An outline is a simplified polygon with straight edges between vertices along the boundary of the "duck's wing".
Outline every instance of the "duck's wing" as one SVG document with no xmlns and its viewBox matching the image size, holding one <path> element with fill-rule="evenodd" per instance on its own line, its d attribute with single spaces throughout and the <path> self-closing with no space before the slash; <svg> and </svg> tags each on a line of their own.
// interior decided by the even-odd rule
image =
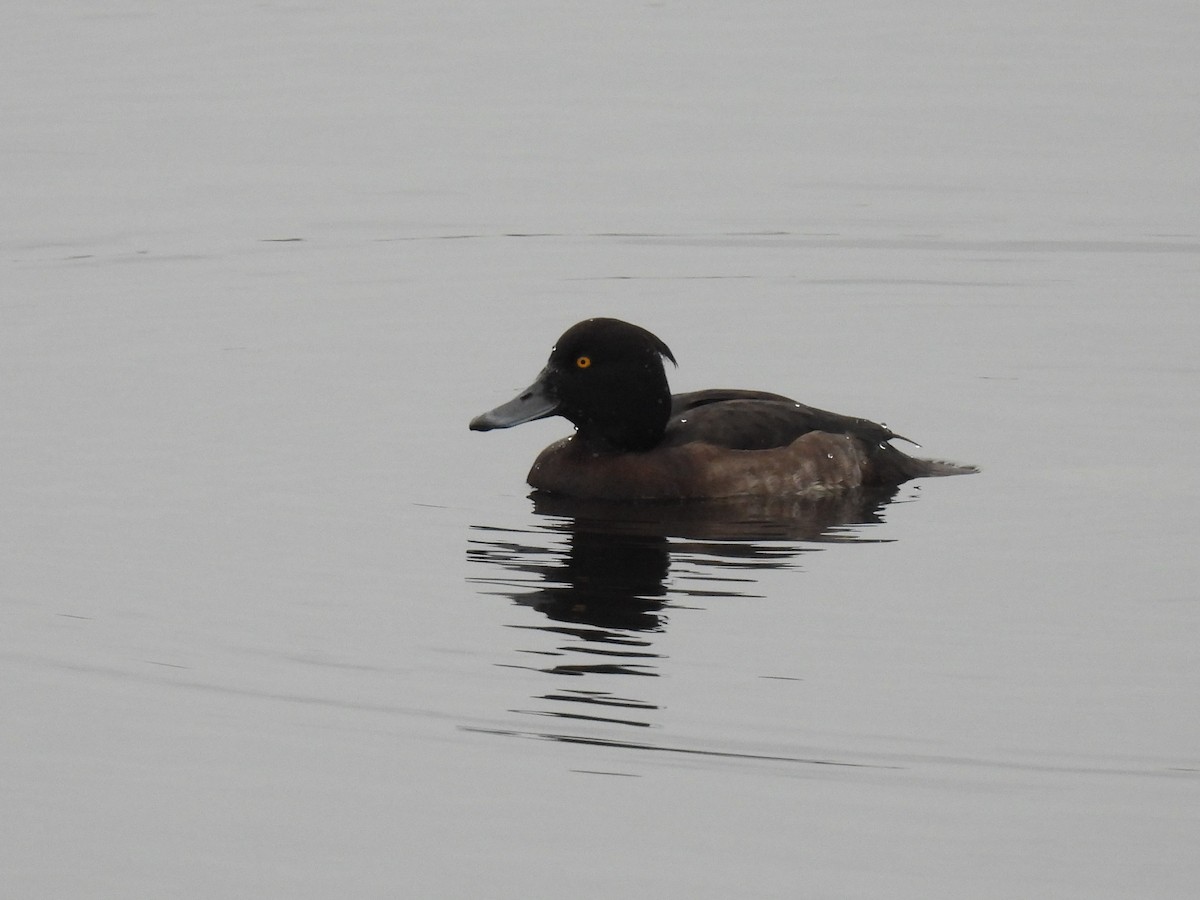
<svg viewBox="0 0 1200 900">
<path fill-rule="evenodd" d="M 699 442 L 740 450 L 766 450 L 789 445 L 799 437 L 813 431 L 852 435 L 871 447 L 901 437 L 885 426 L 865 419 L 843 415 L 810 407 L 778 394 L 734 389 L 716 389 L 673 395 L 672 414 L 663 443 L 670 446 Z"/>
</svg>

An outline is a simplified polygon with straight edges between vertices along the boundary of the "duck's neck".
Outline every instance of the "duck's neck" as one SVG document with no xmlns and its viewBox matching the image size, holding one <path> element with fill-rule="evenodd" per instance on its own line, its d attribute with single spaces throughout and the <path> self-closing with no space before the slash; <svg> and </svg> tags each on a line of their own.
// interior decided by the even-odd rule
<svg viewBox="0 0 1200 900">
<path fill-rule="evenodd" d="M 649 451 L 662 441 L 670 416 L 671 400 L 664 376 L 660 384 L 630 386 L 630 390 L 623 394 L 625 401 L 617 408 L 610 410 L 592 410 L 575 422 L 579 440 L 590 452 L 606 454 Z"/>
</svg>

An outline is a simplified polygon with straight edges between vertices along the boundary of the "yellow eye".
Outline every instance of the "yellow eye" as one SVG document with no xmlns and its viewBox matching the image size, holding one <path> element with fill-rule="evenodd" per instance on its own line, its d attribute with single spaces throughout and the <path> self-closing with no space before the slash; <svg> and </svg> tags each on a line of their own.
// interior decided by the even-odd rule
<svg viewBox="0 0 1200 900">
<path fill-rule="evenodd" d="M 577 358 L 575 362 L 576 367 L 580 369 L 585 369 L 591 366 L 592 362 L 589 356 L 584 355 Z"/>
</svg>

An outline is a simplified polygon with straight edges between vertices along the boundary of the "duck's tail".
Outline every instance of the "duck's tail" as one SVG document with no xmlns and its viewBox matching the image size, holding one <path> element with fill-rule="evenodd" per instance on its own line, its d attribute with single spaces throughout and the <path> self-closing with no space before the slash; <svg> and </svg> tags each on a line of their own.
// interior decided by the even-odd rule
<svg viewBox="0 0 1200 900">
<path fill-rule="evenodd" d="M 872 466 L 872 482 L 879 484 L 898 484 L 915 478 L 960 475 L 976 473 L 980 470 L 976 466 L 955 464 L 946 461 L 917 458 L 909 456 L 886 442 L 882 442 L 870 451 Z"/>
</svg>

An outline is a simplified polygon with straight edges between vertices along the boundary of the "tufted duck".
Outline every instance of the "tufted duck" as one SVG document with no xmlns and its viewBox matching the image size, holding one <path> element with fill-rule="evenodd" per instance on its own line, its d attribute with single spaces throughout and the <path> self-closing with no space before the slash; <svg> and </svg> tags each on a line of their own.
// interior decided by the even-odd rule
<svg viewBox="0 0 1200 900">
<path fill-rule="evenodd" d="M 972 473 L 977 469 L 911 457 L 890 445 L 892 440 L 908 440 L 879 424 L 806 406 L 778 394 L 721 388 L 671 396 L 662 359 L 676 360 L 665 343 L 646 329 L 613 318 L 593 318 L 576 324 L 561 335 L 537 381 L 511 401 L 472 419 L 470 429 L 480 431 L 504 428 L 559 414 L 574 424 L 576 433 L 549 446 L 537 457 L 527 480 L 537 490 L 572 497 L 626 501 L 708 499 L 744 496 L 806 496 L 873 485 L 899 484 L 912 478 Z"/>
</svg>

